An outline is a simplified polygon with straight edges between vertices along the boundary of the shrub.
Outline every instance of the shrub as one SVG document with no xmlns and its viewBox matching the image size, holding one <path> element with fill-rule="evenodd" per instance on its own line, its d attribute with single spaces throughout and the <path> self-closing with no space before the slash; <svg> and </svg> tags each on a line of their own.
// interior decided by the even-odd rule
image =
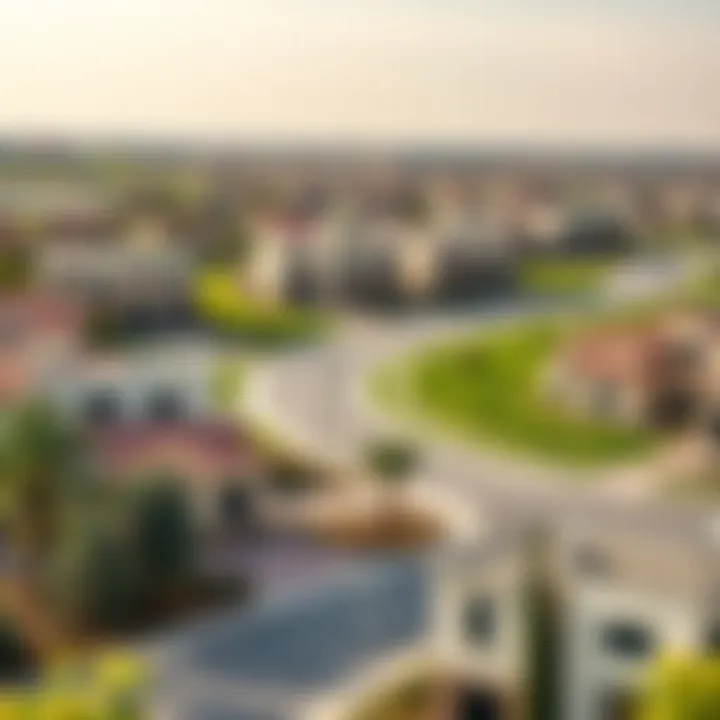
<svg viewBox="0 0 720 720">
<path fill-rule="evenodd" d="M 7 617 L 0 617 L 0 681 L 9 680 L 16 681 L 31 674 L 34 668 L 35 660 L 33 652 L 12 621 Z"/>
<path fill-rule="evenodd" d="M 105 629 L 122 627 L 136 617 L 139 610 L 139 595 L 138 570 L 131 547 L 123 538 L 109 529 L 90 524 L 85 527 L 68 528 L 66 537 L 62 538 L 51 565 L 50 592 L 56 608 L 63 620 L 75 628 L 88 629 Z"/>
<path fill-rule="evenodd" d="M 407 479 L 415 469 L 418 463 L 418 454 L 416 448 L 411 444 L 402 440 L 390 438 L 385 438 L 371 441 L 365 449 L 366 463 L 371 472 L 385 482 L 393 484 Z"/>
<path fill-rule="evenodd" d="M 143 583 L 152 592 L 153 588 L 161 593 L 170 587 L 186 581 L 191 574 L 194 562 L 194 534 L 191 508 L 187 494 L 181 483 L 170 477 L 157 477 L 148 479 L 137 487 L 131 499 L 130 518 L 134 550 L 137 556 Z"/>
</svg>

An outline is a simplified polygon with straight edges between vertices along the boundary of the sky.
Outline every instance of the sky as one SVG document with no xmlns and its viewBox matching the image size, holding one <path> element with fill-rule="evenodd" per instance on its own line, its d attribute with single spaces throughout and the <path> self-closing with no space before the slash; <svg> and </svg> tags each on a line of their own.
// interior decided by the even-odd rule
<svg viewBox="0 0 720 720">
<path fill-rule="evenodd" d="M 54 133 L 85 137 L 129 135 L 249 141 L 419 143 L 646 146 L 720 149 L 720 4 L 719 0 L 343 0 L 0 0 L 0 133 Z"/>
</svg>

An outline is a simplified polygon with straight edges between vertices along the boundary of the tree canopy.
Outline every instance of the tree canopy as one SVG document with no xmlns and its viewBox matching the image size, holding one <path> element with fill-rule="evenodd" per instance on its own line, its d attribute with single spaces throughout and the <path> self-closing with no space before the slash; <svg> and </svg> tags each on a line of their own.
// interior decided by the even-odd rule
<svg viewBox="0 0 720 720">
<path fill-rule="evenodd" d="M 652 669 L 647 687 L 638 705 L 637 720 L 715 720 L 720 717 L 720 656 L 702 657 L 690 655 L 669 655 L 660 659 Z"/>
<path fill-rule="evenodd" d="M 368 443 L 365 449 L 365 457 L 367 466 L 371 473 L 387 484 L 396 484 L 407 480 L 416 468 L 419 460 L 417 450 L 414 445 L 403 440 L 392 438 L 379 438 Z"/>
</svg>

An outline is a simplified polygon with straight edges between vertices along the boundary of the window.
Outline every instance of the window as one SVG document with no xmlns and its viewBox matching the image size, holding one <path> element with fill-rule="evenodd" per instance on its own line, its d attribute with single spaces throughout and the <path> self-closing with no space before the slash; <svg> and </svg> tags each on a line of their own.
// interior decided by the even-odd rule
<svg viewBox="0 0 720 720">
<path fill-rule="evenodd" d="M 166 389 L 153 391 L 147 403 L 147 412 L 149 419 L 158 422 L 174 421 L 180 419 L 184 414 L 184 409 L 182 400 L 176 392 Z"/>
<path fill-rule="evenodd" d="M 654 641 L 650 629 L 645 625 L 632 621 L 616 621 L 605 626 L 601 634 L 602 644 L 605 650 L 614 655 L 634 659 L 644 658 L 654 650 Z"/>
<path fill-rule="evenodd" d="M 119 421 L 121 414 L 119 399 L 111 391 L 103 390 L 91 393 L 85 400 L 83 411 L 83 417 L 88 423 L 96 425 L 107 425 Z"/>
<path fill-rule="evenodd" d="M 495 638 L 497 621 L 495 604 L 491 598 L 485 597 L 473 597 L 466 603 L 463 614 L 463 628 L 465 637 L 477 644 L 482 644 L 491 642 Z"/>
<path fill-rule="evenodd" d="M 706 647 L 711 654 L 720 655 L 720 617 L 711 623 L 706 632 Z"/>
<path fill-rule="evenodd" d="M 248 488 L 234 482 L 230 481 L 222 488 L 220 495 L 220 511 L 222 516 L 222 520 L 229 526 L 234 527 L 238 527 L 249 524 L 252 519 L 253 511 L 253 503 L 251 494 Z"/>
</svg>

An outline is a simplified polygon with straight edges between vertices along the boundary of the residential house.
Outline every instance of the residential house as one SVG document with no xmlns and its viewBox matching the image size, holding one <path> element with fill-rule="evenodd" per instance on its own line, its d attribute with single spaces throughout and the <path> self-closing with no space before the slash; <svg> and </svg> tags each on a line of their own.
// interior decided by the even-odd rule
<svg viewBox="0 0 720 720">
<path fill-rule="evenodd" d="M 106 356 L 85 358 L 52 377 L 45 390 L 47 397 L 69 421 L 76 423 L 87 433 L 98 470 L 110 480 L 127 482 L 153 474 L 169 474 L 185 482 L 191 497 L 199 526 L 203 529 L 224 527 L 248 511 L 254 484 L 260 477 L 261 465 L 249 439 L 234 424 L 218 416 L 214 396 L 212 362 L 189 352 L 184 356 L 149 352 L 127 357 Z"/>
<path fill-rule="evenodd" d="M 79 183 L 55 181 L 23 180 L 8 181 L 0 183 L 0 222 L 22 235 L 29 230 L 41 229 L 50 237 L 87 237 L 112 231 L 117 225 L 117 219 L 108 198 L 95 188 Z"/>
<path fill-rule="evenodd" d="M 71 421 L 93 427 L 152 422 L 202 421 L 215 418 L 212 367 L 207 358 L 198 357 L 189 350 L 186 355 L 149 350 L 138 354 L 120 355 L 87 355 L 60 370 L 49 379 L 45 391 L 49 400 Z"/>
<path fill-rule="evenodd" d="M 642 539 L 628 531 L 601 535 L 574 522 L 565 529 L 559 539 L 558 566 L 562 598 L 563 631 L 562 636 L 563 720 L 630 720 L 649 667 L 664 652 L 717 652 L 720 647 L 720 617 L 717 610 L 718 588 L 718 557 L 715 547 L 700 548 L 692 544 L 655 537 Z"/>
<path fill-rule="evenodd" d="M 290 301 L 312 304 L 337 303 L 359 306 L 396 307 L 420 302 L 429 303 L 488 297 L 506 291 L 513 287 L 514 263 L 509 244 L 490 242 L 482 232 L 459 232 L 436 236 L 430 231 L 392 220 L 369 221 L 362 218 L 329 217 L 311 222 L 289 219 L 264 226 L 256 235 L 255 252 L 245 272 L 245 281 L 254 293 Z"/>
<path fill-rule="evenodd" d="M 131 330 L 183 327 L 192 320 L 192 296 L 196 270 L 192 256 L 183 247 L 165 242 L 137 242 L 81 241 L 53 241 L 40 248 L 37 259 L 37 280 L 41 286 L 66 294 L 80 302 L 93 311 L 106 312 L 121 320 Z"/>
<path fill-rule="evenodd" d="M 633 233 L 631 223 L 618 213 L 603 209 L 590 209 L 571 213 L 559 232 L 557 250 L 565 254 L 583 256 L 597 256 L 623 254 L 632 251 L 636 243 Z"/>
<path fill-rule="evenodd" d="M 24 293 L 0 296 L 0 405 L 7 407 L 30 400 L 56 371 L 75 361 L 81 346 L 84 320 L 81 310 L 69 300 L 40 293 Z"/>
<path fill-rule="evenodd" d="M 521 535 L 513 532 L 490 539 L 486 547 L 467 547 L 448 551 L 439 557 L 434 584 L 434 606 L 432 628 L 433 661 L 459 688 L 468 717 L 514 720 L 523 717 L 526 685 L 527 643 L 526 605 L 524 597 L 527 574 L 524 541 Z"/>
<path fill-rule="evenodd" d="M 676 426 L 696 421 L 703 422 L 715 415 L 720 404 L 720 330 L 715 319 L 707 315 L 675 313 L 644 324 L 622 324 L 607 326 L 575 338 L 562 349 L 549 368 L 545 386 L 550 398 L 573 411 L 613 421 L 636 425 Z"/>
<path fill-rule="evenodd" d="M 180 420 L 176 422 L 142 421 L 94 428 L 90 435 L 98 465 L 111 481 L 126 483 L 142 482 L 153 476 L 168 476 L 183 482 L 189 494 L 197 526 L 200 530 L 214 533 L 228 529 L 243 529 L 252 521 L 255 494 L 262 476 L 262 464 L 249 438 L 232 422 L 205 420 Z"/>
</svg>

